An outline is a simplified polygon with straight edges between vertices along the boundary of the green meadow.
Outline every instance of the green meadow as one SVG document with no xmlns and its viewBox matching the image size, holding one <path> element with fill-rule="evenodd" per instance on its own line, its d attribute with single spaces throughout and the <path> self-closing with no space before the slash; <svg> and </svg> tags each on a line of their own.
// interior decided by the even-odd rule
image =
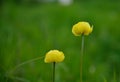
<svg viewBox="0 0 120 82">
<path fill-rule="evenodd" d="M 81 37 L 75 37 L 72 33 L 72 29 L 73 25 L 80 21 L 88 21 L 93 28 L 93 32 L 89 36 L 85 36 L 85 44 L 83 60 L 83 82 L 120 82 L 120 1 L 106 0 L 107 1 L 100 0 L 102 1 L 92 0 L 80 1 L 78 0 L 69 5 L 63 5 L 57 2 L 35 2 L 33 3 L 28 0 L 25 2 L 13 2 L 16 0 L 6 1 L 2 0 L 0 12 L 0 82 L 52 82 L 52 63 L 44 63 L 44 57 L 46 53 L 50 50 L 55 49 L 62 51 L 65 55 L 65 59 L 63 62 L 56 64 L 56 73 L 55 82 L 80 82 L 80 64 L 81 42 Z M 40 58 L 40 59 L 20 65 L 24 62 L 30 61 L 30 60 L 35 58 Z"/>
</svg>

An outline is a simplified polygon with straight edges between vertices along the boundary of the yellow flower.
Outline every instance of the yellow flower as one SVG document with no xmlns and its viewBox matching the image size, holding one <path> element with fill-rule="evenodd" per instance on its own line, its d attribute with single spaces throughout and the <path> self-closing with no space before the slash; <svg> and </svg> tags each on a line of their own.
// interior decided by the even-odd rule
<svg viewBox="0 0 120 82">
<path fill-rule="evenodd" d="M 92 28 L 88 22 L 78 22 L 78 23 L 74 25 L 72 29 L 72 33 L 76 36 L 80 36 L 81 34 L 86 35 L 88 35 L 92 32 L 93 28 L 93 26 Z"/>
<path fill-rule="evenodd" d="M 58 62 L 62 62 L 63 61 L 65 57 L 63 52 L 56 50 L 50 50 L 50 51 L 46 53 L 45 60 L 44 58 L 45 63 L 49 63 L 56 62 L 57 63 Z"/>
</svg>

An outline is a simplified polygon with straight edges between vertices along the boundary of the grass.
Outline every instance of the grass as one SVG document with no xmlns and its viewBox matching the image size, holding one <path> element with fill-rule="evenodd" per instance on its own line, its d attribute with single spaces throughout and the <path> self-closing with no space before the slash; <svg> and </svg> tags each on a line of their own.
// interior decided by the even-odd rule
<svg viewBox="0 0 120 82">
<path fill-rule="evenodd" d="M 71 31 L 72 25 L 79 21 L 83 20 L 88 21 L 94 26 L 94 30 L 90 37 L 88 38 L 85 37 L 85 41 L 86 45 L 85 46 L 86 50 L 83 69 L 87 70 L 88 71 L 83 71 L 83 79 L 84 81 L 93 82 L 103 82 L 102 79 L 102 75 L 104 75 L 108 81 L 108 82 L 112 82 L 113 77 L 113 73 L 112 72 L 114 68 L 111 66 L 115 65 L 119 71 L 120 65 L 119 67 L 120 59 L 120 55 L 119 57 L 120 51 L 119 52 L 120 47 L 119 43 L 120 41 L 119 34 L 119 27 L 120 15 L 117 13 L 120 13 L 119 8 L 120 7 L 119 3 L 115 3 L 109 2 L 103 4 L 103 3 L 90 2 L 88 3 L 76 3 L 70 6 L 63 6 L 56 4 L 44 4 L 35 6 L 15 5 L 8 4 L 4 5 L 3 14 L 1 18 L 0 37 L 0 81 L 2 82 L 6 80 L 6 78 L 8 79 L 8 82 L 22 82 L 21 79 L 27 82 L 50 82 L 52 78 L 50 78 L 51 72 L 52 67 L 50 65 L 46 64 L 41 60 L 36 62 L 29 63 L 24 66 L 20 67 L 14 74 L 15 78 L 14 78 L 6 77 L 6 74 L 9 70 L 27 60 L 29 60 L 35 58 L 40 57 L 45 54 L 45 52 L 51 49 L 57 49 L 62 50 L 65 54 L 66 58 L 63 64 L 63 68 L 60 64 L 60 68 L 55 71 L 60 71 L 60 73 L 56 72 L 58 76 L 56 78 L 57 82 L 67 82 L 65 81 L 74 82 L 78 82 L 80 81 L 79 68 L 79 62 L 80 58 L 78 58 L 79 53 L 78 55 L 80 49 L 78 45 L 79 43 L 80 45 L 80 40 L 72 35 Z M 96 69 L 95 72 L 91 73 L 89 71 L 91 66 L 92 66 Z M 120 73 L 118 70 L 117 74 L 118 76 L 115 78 L 119 78 Z M 64 69 L 65 67 L 67 71 Z M 57 64 L 56 67 L 57 69 Z"/>
</svg>

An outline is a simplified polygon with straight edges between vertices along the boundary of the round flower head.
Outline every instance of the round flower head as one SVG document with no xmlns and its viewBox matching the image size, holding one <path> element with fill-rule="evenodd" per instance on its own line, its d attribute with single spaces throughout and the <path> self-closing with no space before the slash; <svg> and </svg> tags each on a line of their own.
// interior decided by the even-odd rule
<svg viewBox="0 0 120 82">
<path fill-rule="evenodd" d="M 92 28 L 88 22 L 78 22 L 78 23 L 74 25 L 72 29 L 72 33 L 76 36 L 80 36 L 81 34 L 86 35 L 88 35 L 92 32 L 93 28 L 93 26 Z"/>
<path fill-rule="evenodd" d="M 63 61 L 65 57 L 63 52 L 56 50 L 50 50 L 50 51 L 46 53 L 45 60 L 44 58 L 45 63 L 49 63 L 56 62 L 57 63 L 58 62 L 62 62 Z"/>
</svg>

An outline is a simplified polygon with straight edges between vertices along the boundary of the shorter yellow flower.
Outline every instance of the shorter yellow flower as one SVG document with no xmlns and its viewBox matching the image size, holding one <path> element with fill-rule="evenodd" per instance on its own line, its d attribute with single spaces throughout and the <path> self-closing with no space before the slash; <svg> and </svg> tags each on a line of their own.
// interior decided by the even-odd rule
<svg viewBox="0 0 120 82">
<path fill-rule="evenodd" d="M 76 36 L 80 36 L 81 34 L 86 35 L 88 35 L 92 32 L 93 28 L 93 26 L 92 28 L 88 22 L 78 22 L 78 23 L 74 25 L 72 29 L 72 33 Z"/>
<path fill-rule="evenodd" d="M 65 57 L 63 52 L 56 50 L 50 50 L 50 51 L 46 53 L 45 60 L 44 58 L 45 63 L 49 63 L 56 62 L 57 63 L 58 62 L 62 62 L 63 61 Z"/>
</svg>

